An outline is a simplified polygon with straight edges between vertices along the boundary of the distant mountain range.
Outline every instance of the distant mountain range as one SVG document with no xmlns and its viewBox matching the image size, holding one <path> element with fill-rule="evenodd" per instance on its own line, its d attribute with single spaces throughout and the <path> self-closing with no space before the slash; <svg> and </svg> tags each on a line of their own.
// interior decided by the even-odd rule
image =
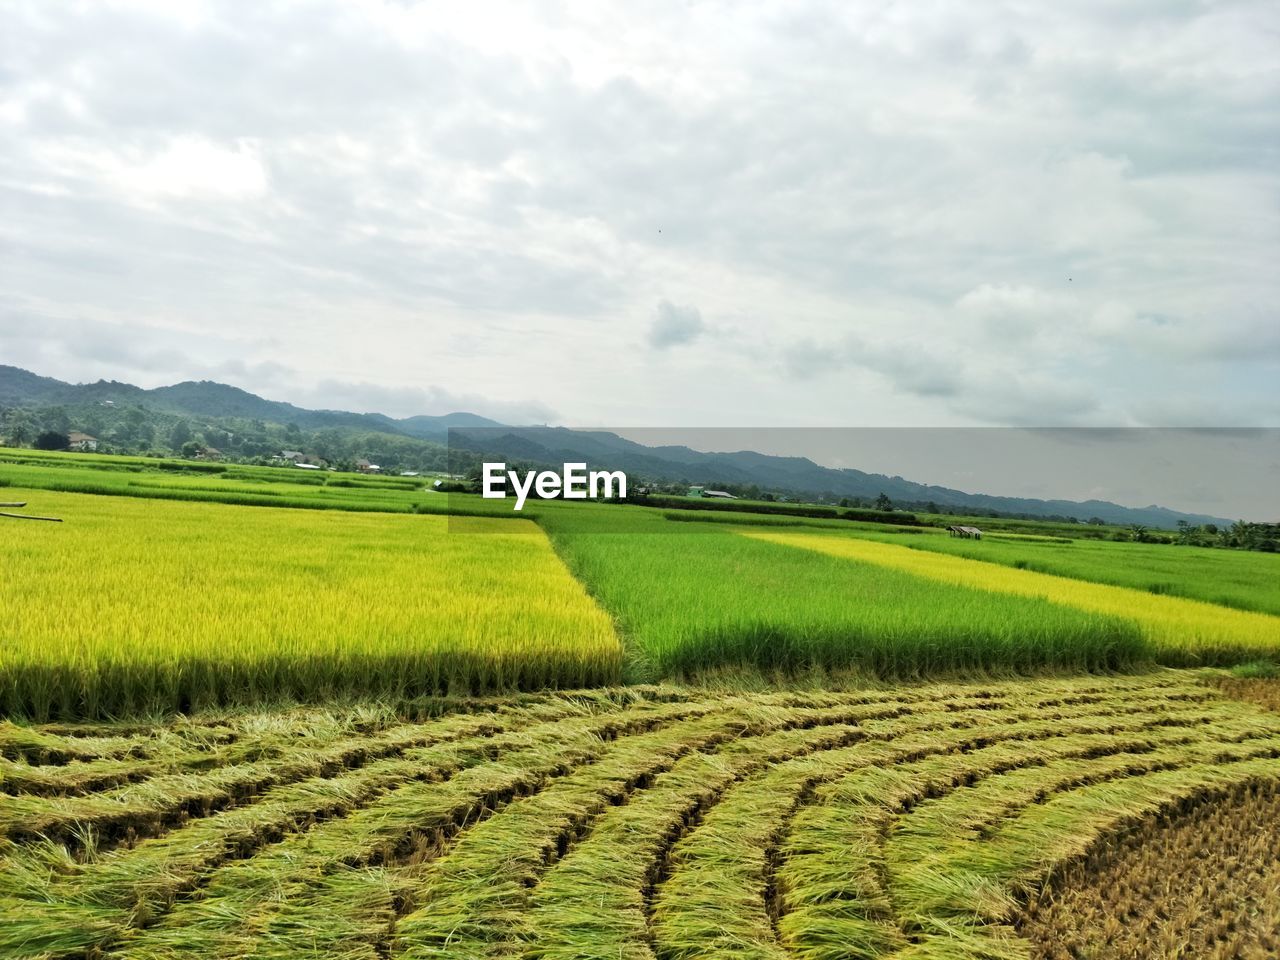
<svg viewBox="0 0 1280 960">
<path fill-rule="evenodd" d="M 874 498 L 882 492 L 895 502 L 934 503 L 946 507 L 1037 516 L 1066 516 L 1169 529 L 1182 519 L 1194 524 L 1230 522 L 1222 518 L 1181 512 L 1154 505 L 1134 509 L 1106 501 L 1045 500 L 973 493 L 856 470 L 824 467 L 806 458 L 773 456 L 754 452 L 708 453 L 681 446 L 645 446 L 612 433 L 542 426 L 508 426 L 472 413 L 394 418 L 380 414 L 308 409 L 264 398 L 232 386 L 211 381 L 189 381 L 149 390 L 118 381 L 72 384 L 0 364 L 0 406 L 78 406 L 103 403 L 136 404 L 162 412 L 208 418 L 245 418 L 280 424 L 292 423 L 307 431 L 331 428 L 380 432 L 456 446 L 497 458 L 546 464 L 583 461 L 596 468 L 621 469 L 633 475 L 656 480 L 715 485 L 754 485 L 763 489 L 819 496 Z"/>
<path fill-rule="evenodd" d="M 453 427 L 501 427 L 497 421 L 469 413 L 454 413 L 442 416 L 419 416 L 397 419 L 380 414 L 364 414 L 330 410 L 311 410 L 288 403 L 268 400 L 236 387 L 212 381 L 188 381 L 148 390 L 123 382 L 102 380 L 88 384 L 72 384 L 35 374 L 17 367 L 0 365 L 0 406 L 74 406 L 110 401 L 116 404 L 138 404 L 162 412 L 211 418 L 237 417 L 281 424 L 294 423 L 301 429 L 350 428 L 387 432 L 443 443 L 447 442 L 447 431 Z"/>
<path fill-rule="evenodd" d="M 1076 501 L 1035 499 L 971 493 L 858 470 L 824 467 L 806 458 L 766 455 L 755 452 L 705 453 L 683 446 L 644 446 L 609 432 L 547 427 L 516 427 L 503 429 L 458 427 L 450 432 L 455 445 L 512 459 L 555 464 L 583 460 L 594 468 L 621 469 L 629 474 L 710 485 L 755 485 L 765 489 L 797 491 L 813 495 L 873 499 L 882 492 L 895 502 L 928 503 L 971 510 L 1040 516 L 1067 516 L 1085 520 L 1095 517 L 1117 524 L 1142 524 L 1153 528 L 1172 529 L 1178 522 L 1230 524 L 1225 519 L 1181 512 L 1154 505 L 1135 509 L 1100 500 Z"/>
</svg>

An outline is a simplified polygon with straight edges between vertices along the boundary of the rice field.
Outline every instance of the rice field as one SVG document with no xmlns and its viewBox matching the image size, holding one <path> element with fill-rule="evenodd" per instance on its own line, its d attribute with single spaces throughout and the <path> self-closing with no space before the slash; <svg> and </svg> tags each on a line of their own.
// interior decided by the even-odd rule
<svg viewBox="0 0 1280 960">
<path fill-rule="evenodd" d="M 430 491 L 425 481 L 394 477 L 367 478 L 348 474 L 310 473 L 292 468 L 209 464 L 133 457 L 63 454 L 37 454 L 27 451 L 4 450 L 0 458 L 0 487 L 138 498 L 316 510 L 400 513 L 469 513 L 481 515 L 510 516 L 490 508 L 490 503 L 473 497 L 450 507 L 450 497 Z"/>
<path fill-rule="evenodd" d="M 1099 615 L 1122 618 L 1136 625 L 1151 645 L 1152 653 L 1159 662 L 1170 666 L 1227 665 L 1258 659 L 1280 659 L 1280 617 L 1229 608 L 1194 600 L 1046 574 L 860 538 L 751 530 L 741 534 L 751 539 L 808 550 L 858 563 L 868 563 L 944 584 L 982 590 L 1004 597 L 1036 598 Z"/>
<path fill-rule="evenodd" d="M 1158 662 L 1170 665 L 1226 665 L 1280 654 L 1280 617 L 1000 566 L 851 536 L 781 528 L 673 521 L 659 510 L 591 504 L 538 503 L 525 519 L 382 512 L 373 500 L 356 510 L 301 510 L 131 496 L 98 496 L 10 487 L 8 495 L 29 500 L 35 512 L 65 516 L 63 525 L 7 521 L 0 525 L 0 558 L 17 574 L 0 582 L 5 615 L 0 653 L 0 715 L 65 720 L 192 712 L 229 704 L 424 697 L 678 679 L 686 681 L 746 672 L 772 679 L 850 675 L 906 679 L 955 674 L 1006 676 L 1044 671 L 1116 671 Z M 218 482 L 196 474 L 181 480 L 192 487 Z M 144 475 L 146 483 L 174 483 L 169 478 Z"/>
<path fill-rule="evenodd" d="M 611 621 L 568 572 L 539 528 L 526 521 L 473 519 L 483 536 L 449 535 L 445 517 L 275 509 L 9 489 L 39 512 L 68 518 L 64 524 L 6 521 L 0 526 L 0 558 L 9 574 L 1 579 L 0 715 L 71 719 L 194 711 L 230 703 L 384 697 L 391 699 L 614 683 L 620 676 L 621 648 Z"/>
<path fill-rule="evenodd" d="M 551 958 L 663 960 L 682 958 L 1056 958 L 1042 933 L 1075 923 L 1047 905 L 1089 883 L 1071 864 L 1096 864 L 1123 839 L 1182 817 L 1235 823 L 1234 804 L 1275 796 L 1280 779 L 1280 715 L 1226 696 L 1182 671 L 1153 674 L 755 693 L 662 686 L 634 686 L 486 701 L 432 719 L 377 706 L 213 714 L 161 723 L 0 727 L 0 955 L 9 958 L 340 958 Z M 1205 904 L 1193 941 L 1209 950 L 1262 943 L 1277 903 L 1274 887 L 1254 891 L 1260 909 L 1229 914 Z M 1153 914 L 1149 957 L 1179 956 L 1180 920 Z"/>
<path fill-rule="evenodd" d="M 1018 920 L 1018 929 L 1050 960 L 1070 960 L 1083 955 L 1105 956 L 1117 960 L 1143 960 L 1155 956 L 1237 957 L 1263 960 L 1280 956 L 1280 898 L 1269 895 L 1280 887 L 1280 790 L 1273 780 L 1234 790 L 1219 803 L 1197 805 L 1145 822 L 1055 873 Z"/>
<path fill-rule="evenodd" d="M 899 545 L 935 537 L 811 526 L 783 517 L 717 519 L 620 505 L 538 502 L 518 519 L 500 504 L 434 494 L 411 483 L 293 477 L 280 470 L 157 472 L 126 461 L 102 471 L 35 461 L 1 468 L 41 480 L 4 493 L 64 522 L 0 524 L 0 719 L 0 826 L 0 957 L 48 960 L 527 958 L 531 960 L 844 960 L 1057 960 L 1084 957 L 1276 956 L 1275 815 L 1280 782 L 1280 682 L 1265 662 L 1231 675 L 1155 668 L 1277 658 L 1280 617 Z M 1169 887 L 1170 868 L 1194 880 L 1194 892 Z"/>
<path fill-rule="evenodd" d="M 1130 588 L 1159 595 L 1170 595 L 1280 616 L 1280 556 L 1258 552 L 1200 547 L 1073 539 L 1009 533 L 989 533 L 979 541 L 951 537 L 941 530 L 912 530 L 907 535 L 891 529 L 874 530 L 860 524 L 855 534 L 859 537 L 1060 576 Z"/>
<path fill-rule="evenodd" d="M 947 584 L 878 563 L 853 561 L 740 535 L 715 523 L 686 534 L 663 534 L 661 518 L 647 531 L 633 522 L 624 534 L 582 532 L 580 519 L 563 531 L 558 517 L 543 516 L 556 547 L 572 571 L 615 618 L 626 649 L 628 679 L 690 678 L 741 668 L 784 674 L 853 671 L 869 676 L 908 677 L 963 671 L 1014 673 L 1046 669 L 1115 670 L 1149 660 L 1150 651 L 1135 624 L 1113 613 L 1092 612 L 1032 596 L 1011 596 L 960 584 Z"/>
</svg>

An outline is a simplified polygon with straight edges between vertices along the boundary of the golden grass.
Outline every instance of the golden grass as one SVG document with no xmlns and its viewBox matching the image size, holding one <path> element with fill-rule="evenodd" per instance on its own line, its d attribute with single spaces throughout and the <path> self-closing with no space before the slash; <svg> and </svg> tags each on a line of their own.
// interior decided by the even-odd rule
<svg viewBox="0 0 1280 960">
<path fill-rule="evenodd" d="M 43 717 L 103 716 L 150 710 L 186 710 L 210 704 L 338 695 L 409 696 L 549 686 L 581 686 L 617 680 L 622 654 L 610 620 L 570 575 L 540 531 L 528 521 L 471 521 L 496 526 L 484 535 L 451 534 L 445 517 L 336 513 L 101 497 L 43 491 L 11 491 L 41 513 L 64 517 L 62 525 L 5 521 L 0 528 L 0 607 L 5 611 L 0 659 L 0 711 Z"/>
</svg>

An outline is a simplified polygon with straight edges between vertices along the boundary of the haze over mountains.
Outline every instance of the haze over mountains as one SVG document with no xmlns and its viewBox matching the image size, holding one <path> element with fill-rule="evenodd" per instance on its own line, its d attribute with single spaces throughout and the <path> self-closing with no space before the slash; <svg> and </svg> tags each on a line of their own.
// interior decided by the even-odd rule
<svg viewBox="0 0 1280 960">
<path fill-rule="evenodd" d="M 110 403 L 120 406 L 131 404 L 161 412 L 207 418 L 245 418 L 280 424 L 294 424 L 305 430 L 331 429 L 373 431 L 441 444 L 449 442 L 490 456 L 554 465 L 577 460 L 651 479 L 716 485 L 737 484 L 817 496 L 874 498 L 882 492 L 897 502 L 932 503 L 971 510 L 1047 516 L 1073 516 L 1083 521 L 1096 516 L 1108 522 L 1170 528 L 1183 519 L 1195 524 L 1229 522 L 1224 518 L 1175 511 L 1158 506 L 1128 507 L 1102 500 L 1047 500 L 968 492 L 860 470 L 824 467 L 805 457 L 781 457 L 749 451 L 703 452 L 684 446 L 646 446 L 613 433 L 543 426 L 511 426 L 467 412 L 396 419 L 381 414 L 309 409 L 266 399 L 230 385 L 209 381 L 191 381 L 150 389 L 116 381 L 72 384 L 0 364 L 0 407 L 80 407 Z"/>
</svg>

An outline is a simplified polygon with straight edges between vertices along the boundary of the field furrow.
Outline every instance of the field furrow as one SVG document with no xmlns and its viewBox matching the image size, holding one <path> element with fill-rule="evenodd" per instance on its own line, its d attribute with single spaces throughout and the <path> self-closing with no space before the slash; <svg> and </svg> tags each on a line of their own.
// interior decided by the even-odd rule
<svg viewBox="0 0 1280 960">
<path fill-rule="evenodd" d="M 694 957 L 710 945 L 723 954 L 766 958 L 784 955 L 778 944 L 775 915 L 776 887 L 773 872 L 775 853 L 788 821 L 817 783 L 839 777 L 846 769 L 869 765 L 902 764 L 933 753 L 979 751 L 990 743 L 1013 740 L 1022 743 L 1022 756 L 1041 749 L 1040 742 L 1100 729 L 1110 736 L 1149 731 L 1174 731 L 1201 726 L 1213 717 L 1193 711 L 1185 716 L 1148 717 L 1135 723 L 1096 723 L 1087 713 L 1080 717 L 1059 717 L 1049 722 L 1022 717 L 1017 724 L 981 728 L 981 734 L 959 726 L 913 741 L 900 733 L 887 741 L 897 747 L 886 757 L 875 757 L 866 744 L 830 757 L 804 758 L 774 767 L 757 778 L 737 786 L 673 852 L 669 879 L 661 888 L 654 909 L 655 932 L 661 957 Z"/>
<path fill-rule="evenodd" d="M 14 868 L 5 890 L 39 903 L 57 900 L 64 914 L 67 903 L 85 905 L 93 917 L 105 905 L 121 911 L 121 922 L 127 925 L 152 923 L 180 895 L 189 896 L 210 881 L 209 870 L 254 857 L 263 846 L 282 843 L 325 822 L 342 819 L 378 801 L 393 805 L 400 789 L 447 779 L 462 771 L 499 762 L 505 753 L 549 749 L 565 737 L 599 742 L 697 711 L 687 704 L 639 702 L 636 706 L 592 715 L 580 708 L 558 720 L 546 720 L 496 736 L 492 715 L 462 716 L 420 729 L 417 735 L 439 740 L 438 745 L 406 751 L 403 756 L 362 766 L 335 777 L 304 779 L 267 792 L 256 802 L 193 821 L 165 835 L 67 867 L 49 868 L 42 860 L 50 845 L 37 845 L 24 862 L 22 855 L 33 847 L 19 847 L 8 859 Z M 65 917 L 60 931 L 49 929 L 56 942 L 70 922 Z M 471 725 L 471 737 L 460 735 Z"/>
<path fill-rule="evenodd" d="M 137 934 L 120 952 L 121 957 L 232 956 L 246 929 L 259 929 L 291 898 L 304 892 L 317 876 L 330 870 L 359 877 L 368 869 L 433 859 L 449 848 L 458 834 L 498 813 L 518 797 L 533 794 L 580 767 L 594 765 L 613 743 L 714 710 L 713 706 L 669 702 L 596 717 L 565 720 L 510 734 L 506 742 L 482 743 L 480 760 L 443 779 L 418 779 L 400 783 L 344 815 L 287 836 L 249 859 L 237 859 L 220 867 L 202 881 L 196 896 L 184 898 L 157 924 Z M 323 925 L 323 912 L 312 919 Z"/>
<path fill-rule="evenodd" d="M 862 770 L 817 791 L 817 802 L 799 813 L 788 836 L 779 878 L 782 940 L 793 955 L 807 958 L 881 957 L 908 946 L 919 934 L 913 915 L 903 904 L 922 889 L 950 889 L 958 874 L 946 851 L 962 843 L 976 843 L 993 834 L 1001 821 L 1015 818 L 1025 809 L 1073 790 L 1190 767 L 1212 756 L 1219 764 L 1277 757 L 1278 730 L 1259 730 L 1253 720 L 1222 719 L 1196 737 L 1152 725 L 1141 737 L 1075 734 L 1059 744 L 1039 743 L 1032 748 L 1004 743 L 959 756 L 936 758 L 879 770 Z"/>
</svg>

